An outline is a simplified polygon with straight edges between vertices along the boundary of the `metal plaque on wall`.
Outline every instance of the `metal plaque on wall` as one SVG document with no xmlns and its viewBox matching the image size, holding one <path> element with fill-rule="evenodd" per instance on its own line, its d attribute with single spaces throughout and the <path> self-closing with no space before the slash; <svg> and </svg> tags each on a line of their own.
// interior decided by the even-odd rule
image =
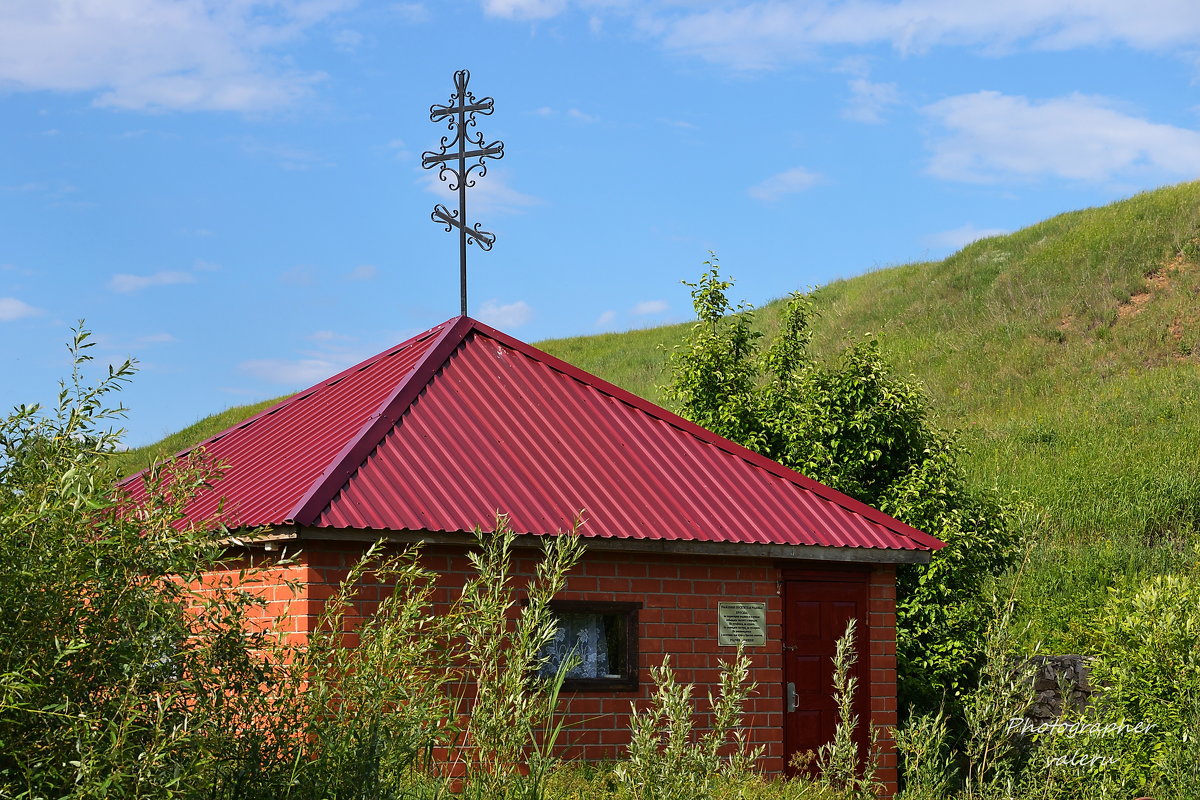
<svg viewBox="0 0 1200 800">
<path fill-rule="evenodd" d="M 747 646 L 762 646 L 766 644 L 766 604 L 761 602 L 720 602 L 718 606 L 718 645 L 723 646 L 736 646 L 740 644 Z"/>
</svg>

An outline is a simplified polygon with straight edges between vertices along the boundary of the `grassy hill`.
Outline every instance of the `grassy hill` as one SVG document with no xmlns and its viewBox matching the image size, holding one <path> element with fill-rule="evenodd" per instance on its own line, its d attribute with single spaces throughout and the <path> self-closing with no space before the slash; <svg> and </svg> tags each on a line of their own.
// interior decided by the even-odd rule
<svg viewBox="0 0 1200 800">
<path fill-rule="evenodd" d="M 878 338 L 897 371 L 914 374 L 928 390 L 942 426 L 957 430 L 972 453 L 967 466 L 975 480 L 1027 500 L 1033 510 L 1029 525 L 1042 541 L 1029 568 L 1058 586 L 1028 590 L 1027 604 L 1059 618 L 1056 629 L 1070 641 L 1072 602 L 1061 603 L 1060 589 L 1089 606 L 1114 575 L 1177 568 L 1186 543 L 1200 524 L 1200 182 L 1147 192 L 1111 205 L 1063 214 L 1017 232 L 976 242 L 946 259 L 884 269 L 822 287 L 814 293 L 821 316 L 815 325 L 815 349 L 828 356 L 867 332 Z M 652 329 L 541 342 L 539 347 L 659 403 L 669 349 L 683 340 L 687 324 Z M 262 405 L 228 410 L 156 445 L 126 454 L 126 465 L 136 469 L 155 453 L 173 452 L 257 411 Z M 776 321 L 778 302 L 760 309 L 759 322 L 769 330 Z M 754 264 L 725 264 L 725 272 L 736 277 Z M 695 278 L 698 265 L 681 265 L 681 278 Z"/>
<path fill-rule="evenodd" d="M 1018 491 L 1048 513 L 1052 527 L 1080 540 L 1133 531 L 1154 540 L 1200 519 L 1200 184 L 1192 183 L 1149 192 L 1109 206 L 1064 214 L 1015 233 L 979 241 L 944 260 L 884 269 L 823 287 L 814 294 L 822 315 L 815 325 L 817 351 L 830 354 L 867 331 L 877 336 L 897 371 L 913 373 L 926 386 L 943 426 L 958 429 L 974 455 L 969 465 L 978 481 Z M 538 346 L 654 400 L 662 399 L 656 386 L 666 381 L 665 352 L 683 337 L 686 325 L 644 331 L 549 341 Z M 774 322 L 775 303 L 761 313 L 767 328 Z M 725 265 L 731 275 L 753 265 Z"/>
</svg>

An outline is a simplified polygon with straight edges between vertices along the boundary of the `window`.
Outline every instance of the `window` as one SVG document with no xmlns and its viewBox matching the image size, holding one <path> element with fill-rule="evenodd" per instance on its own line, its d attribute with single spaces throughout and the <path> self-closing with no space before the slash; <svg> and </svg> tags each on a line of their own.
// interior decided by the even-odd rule
<svg viewBox="0 0 1200 800">
<path fill-rule="evenodd" d="M 563 688 L 568 691 L 636 691 L 638 687 L 638 670 L 637 643 L 639 603 L 552 601 L 551 606 L 558 620 L 559 627 L 554 640 L 545 647 L 541 654 L 549 659 L 540 672 L 543 676 L 552 677 L 564 661 L 571 657 L 576 664 L 567 674 Z"/>
</svg>

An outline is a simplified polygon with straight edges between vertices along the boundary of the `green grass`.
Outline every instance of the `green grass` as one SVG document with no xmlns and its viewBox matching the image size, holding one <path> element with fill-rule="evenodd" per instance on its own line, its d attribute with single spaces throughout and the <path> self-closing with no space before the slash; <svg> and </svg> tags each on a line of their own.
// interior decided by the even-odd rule
<svg viewBox="0 0 1200 800">
<path fill-rule="evenodd" d="M 222 431 L 235 425 L 285 398 L 280 397 L 253 404 L 232 407 L 204 418 L 191 425 L 152 444 L 124 451 L 114 457 L 119 474 L 126 475 L 145 469 L 155 462 L 186 449 Z"/>
<path fill-rule="evenodd" d="M 815 350 L 828 355 L 868 332 L 877 336 L 896 370 L 915 375 L 927 388 L 942 426 L 958 430 L 973 453 L 968 465 L 977 482 L 1017 492 L 1045 511 L 1053 530 L 1086 541 L 1133 534 L 1154 542 L 1200 521 L 1200 275 L 1194 254 L 1200 231 L 1200 184 L 1186 184 L 1143 194 L 1110 206 L 1065 214 L 1013 234 L 979 241 L 943 261 L 909 264 L 830 284 L 815 292 L 821 315 L 815 326 Z M 622 334 L 547 341 L 538 346 L 654 401 L 661 401 L 668 350 L 684 336 L 685 325 Z M 1150 287 L 1136 314 L 1121 313 L 1122 303 Z M 774 327 L 778 303 L 761 310 L 761 324 Z M 1162 287 L 1151 287 L 1146 275 L 1165 270 Z"/>
<path fill-rule="evenodd" d="M 867 332 L 877 337 L 898 372 L 914 374 L 928 390 L 941 426 L 958 431 L 971 453 L 966 465 L 976 483 L 1012 493 L 1033 505 L 1040 545 L 1031 556 L 1027 582 L 1060 583 L 1084 611 L 1102 601 L 1106 585 L 1141 573 L 1167 570 L 1183 556 L 1181 545 L 1200 525 L 1200 182 L 1150 191 L 1108 206 L 1063 214 L 1012 234 L 979 241 L 941 261 L 908 264 L 829 284 L 814 293 L 822 316 L 815 324 L 814 350 L 828 356 Z M 687 324 L 630 332 L 544 341 L 538 347 L 660 404 L 669 351 L 685 337 Z M 150 454 L 167 453 L 223 429 L 261 406 L 227 410 L 156 445 L 127 454 L 131 466 L 144 466 Z M 1064 647 L 1077 639 L 1071 632 L 1072 603 L 1055 613 L 1056 590 L 1025 588 L 1023 602 L 1055 622 L 1049 629 Z M 760 309 L 759 324 L 769 332 L 777 323 L 779 301 Z M 681 279 L 694 279 L 702 269 L 698 263 L 679 266 Z M 725 265 L 734 275 L 754 264 Z"/>
</svg>

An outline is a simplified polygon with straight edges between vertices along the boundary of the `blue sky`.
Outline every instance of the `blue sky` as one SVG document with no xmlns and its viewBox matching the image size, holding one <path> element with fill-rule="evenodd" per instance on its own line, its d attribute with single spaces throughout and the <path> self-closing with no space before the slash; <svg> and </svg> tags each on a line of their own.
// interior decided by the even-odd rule
<svg viewBox="0 0 1200 800">
<path fill-rule="evenodd" d="M 470 252 L 470 313 L 527 341 L 680 321 L 691 315 L 684 279 L 695 280 L 711 249 L 737 283 L 734 297 L 759 304 L 789 292 L 884 266 L 946 255 L 973 239 L 1200 175 L 1200 5 L 1191 0 L 867 0 L 815 2 L 690 0 L 484 0 L 480 2 L 377 2 L 345 0 L 0 0 L 0 404 L 49 400 L 68 368 L 63 342 L 81 317 L 96 334 L 98 363 L 137 357 L 141 370 L 125 394 L 130 445 L 144 444 L 226 407 L 289 393 L 458 313 L 457 240 L 428 219 L 440 190 L 419 159 L 445 131 L 428 120 L 429 105 L 449 101 L 454 69 L 470 68 L 472 91 L 495 98 L 495 113 L 478 121 L 486 137 L 505 141 L 506 155 L 472 193 L 470 216 L 499 237 L 492 253 Z"/>
</svg>

